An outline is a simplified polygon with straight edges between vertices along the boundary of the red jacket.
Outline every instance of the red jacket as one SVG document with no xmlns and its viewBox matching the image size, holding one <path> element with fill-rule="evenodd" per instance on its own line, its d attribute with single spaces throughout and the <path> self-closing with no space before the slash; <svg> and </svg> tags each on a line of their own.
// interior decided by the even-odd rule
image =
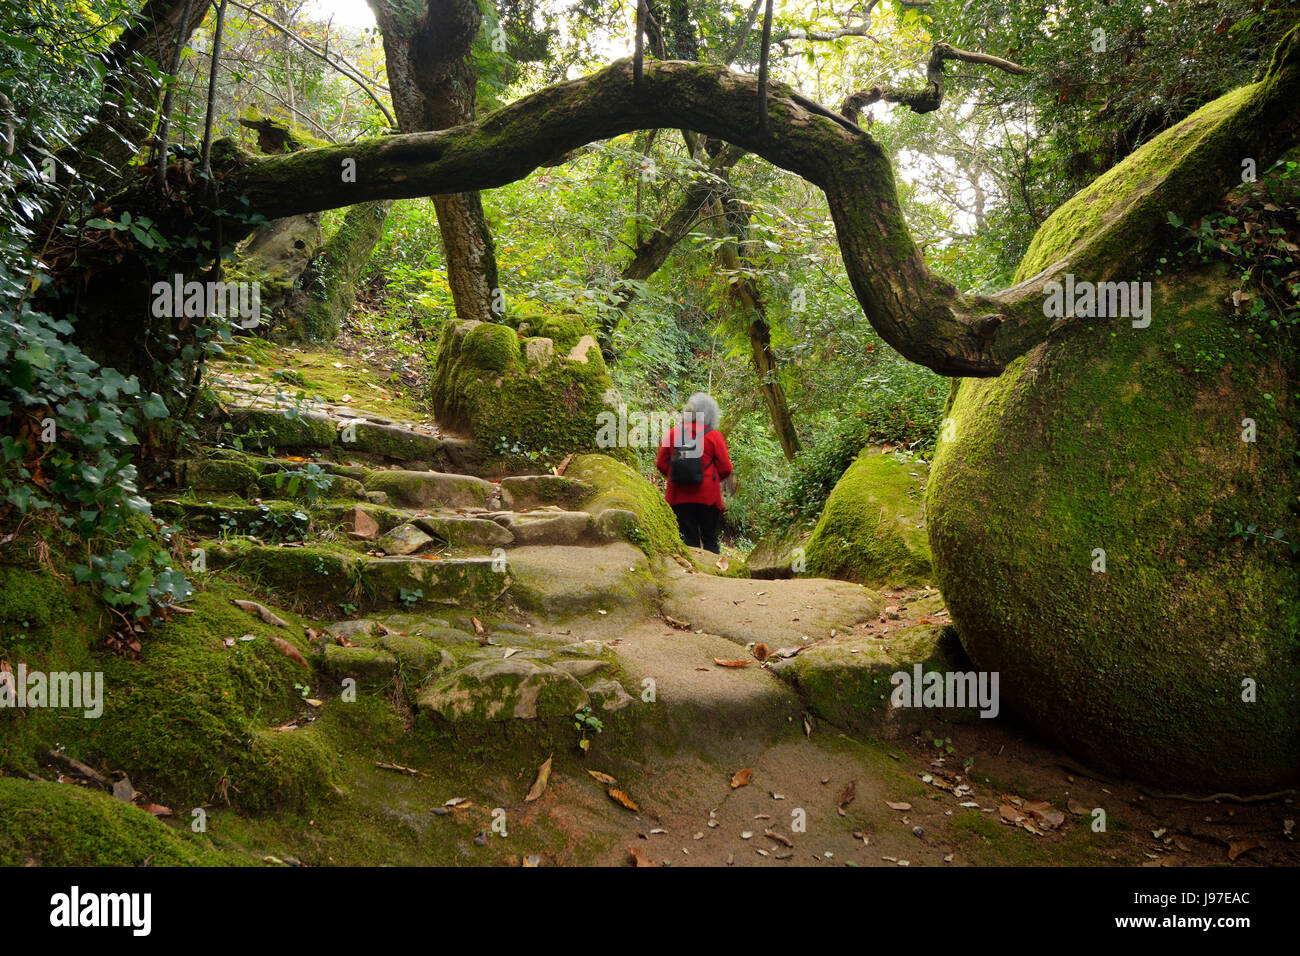
<svg viewBox="0 0 1300 956">
<path fill-rule="evenodd" d="M 732 465 L 729 459 L 726 442 L 719 430 L 711 429 L 703 437 L 702 461 L 705 479 L 698 485 L 678 485 L 669 478 L 665 495 L 668 504 L 695 503 L 711 505 L 725 511 L 719 483 L 733 472 Z M 674 426 L 666 436 L 658 451 L 656 467 L 665 477 L 669 476 L 672 449 L 677 442 L 678 426 Z M 687 425 L 687 435 L 693 439 L 704 427 L 698 423 Z"/>
</svg>

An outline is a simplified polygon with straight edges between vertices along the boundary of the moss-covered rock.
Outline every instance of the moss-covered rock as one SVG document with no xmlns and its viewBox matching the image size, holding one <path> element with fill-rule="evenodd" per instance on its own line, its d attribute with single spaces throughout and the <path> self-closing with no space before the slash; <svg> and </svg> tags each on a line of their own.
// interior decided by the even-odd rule
<svg viewBox="0 0 1300 956">
<path fill-rule="evenodd" d="M 587 694 L 576 678 L 558 669 L 516 657 L 509 659 L 477 662 L 438 681 L 419 696 L 419 707 L 422 712 L 436 714 L 446 721 L 476 723 L 514 719 L 550 719 L 567 717 L 588 704 Z"/>
<path fill-rule="evenodd" d="M 501 489 L 497 486 L 474 476 L 402 470 L 372 471 L 365 480 L 365 490 L 384 492 L 394 504 L 416 508 L 476 508 L 495 509 L 502 504 Z"/>
<path fill-rule="evenodd" d="M 923 582 L 931 577 L 931 559 L 924 518 L 925 463 L 917 460 L 909 460 L 869 447 L 860 454 L 836 485 L 806 546 L 807 569 L 810 574 L 854 581 L 874 587 L 904 587 Z"/>
<path fill-rule="evenodd" d="M 360 646 L 342 646 L 330 644 L 323 648 L 321 669 L 325 673 L 339 679 L 352 678 L 365 686 L 373 688 L 381 688 L 391 683 L 397 662 L 393 654 L 379 648 Z"/>
<path fill-rule="evenodd" d="M 194 459 L 175 462 L 173 468 L 178 486 L 201 491 L 231 492 L 245 495 L 251 487 L 257 487 L 259 474 L 252 466 L 242 461 L 215 459 L 203 460 Z"/>
<path fill-rule="evenodd" d="M 512 509 L 521 511 L 551 505 L 567 508 L 578 504 L 589 496 L 593 489 L 584 482 L 578 481 L 569 476 L 545 475 L 504 476 L 499 484 L 506 493 Z"/>
<path fill-rule="evenodd" d="M 1242 792 L 1271 789 L 1300 780 L 1300 578 L 1294 558 L 1281 543 L 1233 535 L 1237 521 L 1298 539 L 1295 383 L 1270 347 L 1251 344 L 1222 306 L 1230 286 L 1214 272 L 1156 282 L 1150 328 L 1076 319 L 1049 342 L 1017 360 L 997 379 L 961 381 L 948 410 L 951 439 L 940 442 L 929 479 L 927 518 L 939 582 L 968 654 L 981 669 L 1000 671 L 1003 699 L 1035 726 L 1093 765 L 1173 787 Z M 1244 418 L 1257 421 L 1257 441 L 1242 441 Z"/>
<path fill-rule="evenodd" d="M 320 213 L 309 213 L 275 220 L 257 230 L 241 248 L 228 273 L 227 279 L 257 282 L 260 290 L 260 333 L 266 335 L 284 322 L 282 311 L 308 264 L 318 251 L 322 242 Z"/>
<path fill-rule="evenodd" d="M 587 322 L 579 315 L 557 315 L 538 312 L 528 312 L 509 317 L 510 323 L 517 329 L 520 335 L 526 338 L 544 338 L 550 340 L 556 353 L 567 354 L 579 343 L 583 336 L 592 332 Z"/>
<path fill-rule="evenodd" d="M 952 627 L 919 624 L 890 634 L 887 645 L 877 637 L 863 637 L 851 632 L 818 643 L 790 659 L 773 661 L 769 666 L 772 671 L 792 685 L 814 714 L 842 728 L 867 735 L 891 734 L 939 721 L 969 720 L 976 715 L 971 707 L 944 709 L 893 706 L 893 675 L 901 671 L 912 676 L 918 663 L 924 673 L 960 673 L 970 670 Z"/>
<path fill-rule="evenodd" d="M 554 349 L 551 360 L 525 363 L 525 340 L 511 327 L 494 323 L 452 322 L 445 328 L 438 350 L 432 394 L 434 408 L 441 422 L 470 432 L 482 448 L 504 456 L 536 452 L 558 457 L 571 452 L 595 451 L 606 394 L 612 390 L 612 382 L 598 348 L 582 346 L 589 337 L 579 337 L 570 350 Z"/>
<path fill-rule="evenodd" d="M 258 479 L 257 485 L 264 496 L 297 501 L 315 500 L 321 498 L 366 500 L 366 488 L 356 479 L 340 475 L 333 475 L 313 485 L 301 480 L 295 481 L 278 474 L 267 474 Z"/>
<path fill-rule="evenodd" d="M 658 592 L 645 557 L 624 541 L 594 546 L 543 545 L 516 547 L 508 553 L 508 568 L 513 580 L 509 596 L 516 607 L 546 615 L 553 620 L 598 612 L 627 616 L 650 614 Z"/>
<path fill-rule="evenodd" d="M 246 407 L 231 409 L 222 435 L 228 440 L 239 439 L 245 448 L 285 450 L 315 450 L 328 449 L 335 443 L 336 427 L 332 420 L 323 415 L 312 413 L 297 414 L 292 408 L 284 410 Z"/>
<path fill-rule="evenodd" d="M 489 606 L 511 585 L 511 576 L 487 556 L 429 560 L 413 556 L 373 558 L 362 556 L 353 551 L 318 544 L 299 547 L 272 547 L 237 538 L 220 544 L 205 544 L 211 568 L 229 568 L 250 581 L 323 612 L 345 602 L 364 608 L 435 603 L 477 608 Z"/>
<path fill-rule="evenodd" d="M 759 541 L 745 558 L 749 576 L 760 579 L 788 579 L 807 570 L 807 543 L 812 531 L 796 526 L 779 535 L 768 537 Z"/>
<path fill-rule="evenodd" d="M 201 865 L 224 866 L 247 864 L 253 861 L 234 853 L 216 851 L 208 841 L 195 839 L 162 823 L 144 810 L 103 793 L 72 785 L 0 777 L 0 866 L 197 866 Z"/>
<path fill-rule="evenodd" d="M 662 492 L 627 465 L 601 453 L 576 456 L 566 468 L 565 476 L 585 483 L 595 489 L 582 503 L 583 510 L 597 516 L 608 510 L 628 512 L 635 516 L 635 524 L 628 528 L 625 522 L 608 519 L 610 531 L 623 527 L 626 538 L 650 556 L 684 552 L 675 517 Z"/>
</svg>

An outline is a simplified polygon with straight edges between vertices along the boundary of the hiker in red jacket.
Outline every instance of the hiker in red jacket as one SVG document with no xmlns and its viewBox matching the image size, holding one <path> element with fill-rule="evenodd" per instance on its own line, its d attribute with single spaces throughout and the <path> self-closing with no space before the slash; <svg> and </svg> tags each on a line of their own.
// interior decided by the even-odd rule
<svg viewBox="0 0 1300 956">
<path fill-rule="evenodd" d="M 670 429 L 658 451 L 656 467 L 668 479 L 665 497 L 676 515 L 682 540 L 688 545 L 720 553 L 719 536 L 722 514 L 725 509 L 720 484 L 733 473 L 725 439 L 717 430 L 720 414 L 716 401 L 705 393 L 697 392 L 684 405 L 679 423 Z"/>
</svg>

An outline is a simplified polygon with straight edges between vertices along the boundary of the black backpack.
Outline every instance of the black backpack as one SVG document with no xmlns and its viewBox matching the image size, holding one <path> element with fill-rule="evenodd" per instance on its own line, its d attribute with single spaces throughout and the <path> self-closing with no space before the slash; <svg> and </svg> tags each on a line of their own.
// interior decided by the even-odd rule
<svg viewBox="0 0 1300 956">
<path fill-rule="evenodd" d="M 669 478 L 675 485 L 697 485 L 703 483 L 705 468 L 703 460 L 704 446 L 704 437 L 711 429 L 706 426 L 702 431 L 698 432 L 690 444 L 674 444 L 670 460 Z M 678 442 L 686 442 L 684 425 L 678 425 Z"/>
</svg>

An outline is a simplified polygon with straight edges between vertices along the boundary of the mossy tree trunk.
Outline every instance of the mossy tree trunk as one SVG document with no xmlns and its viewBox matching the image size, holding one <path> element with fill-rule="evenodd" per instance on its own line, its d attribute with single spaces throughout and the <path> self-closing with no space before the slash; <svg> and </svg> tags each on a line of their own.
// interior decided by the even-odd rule
<svg viewBox="0 0 1300 956">
<path fill-rule="evenodd" d="M 415 18 L 409 4 L 400 4 L 395 0 L 369 0 L 382 32 L 389 80 L 398 127 L 405 133 L 445 129 L 473 121 L 476 114 L 477 78 L 468 60 L 471 47 L 480 27 L 482 15 L 476 0 L 427 0 L 423 15 Z M 478 191 L 434 195 L 434 201 L 445 254 L 447 278 L 458 317 L 464 320 L 493 320 L 493 291 L 499 286 L 494 245 Z"/>
<path fill-rule="evenodd" d="M 315 341 L 330 341 L 337 335 L 342 321 L 354 303 L 357 280 L 381 236 L 391 204 L 385 200 L 351 206 L 340 226 L 303 271 L 295 294 L 287 311 L 304 339 Z"/>
<path fill-rule="evenodd" d="M 158 101 L 159 86 L 150 67 L 166 71 L 170 68 L 178 48 L 183 47 L 207 15 L 209 3 L 195 0 L 187 5 L 186 0 L 149 0 L 138 15 L 103 55 L 106 79 L 102 101 L 94 122 L 69 148 L 63 159 L 76 168 L 79 178 L 101 189 L 117 188 L 150 134 L 150 114 L 139 105 Z"/>
<path fill-rule="evenodd" d="M 727 233 L 732 240 L 720 246 L 718 253 L 720 263 L 733 276 L 729 289 L 747 328 L 754 370 L 776 434 L 787 459 L 793 462 L 800 449 L 800 445 L 780 378 L 777 358 L 771 344 L 770 327 L 766 319 L 766 310 L 757 281 L 744 269 L 751 250 L 747 237 L 749 216 L 729 184 L 715 201 L 715 206 L 723 216 Z"/>
</svg>

